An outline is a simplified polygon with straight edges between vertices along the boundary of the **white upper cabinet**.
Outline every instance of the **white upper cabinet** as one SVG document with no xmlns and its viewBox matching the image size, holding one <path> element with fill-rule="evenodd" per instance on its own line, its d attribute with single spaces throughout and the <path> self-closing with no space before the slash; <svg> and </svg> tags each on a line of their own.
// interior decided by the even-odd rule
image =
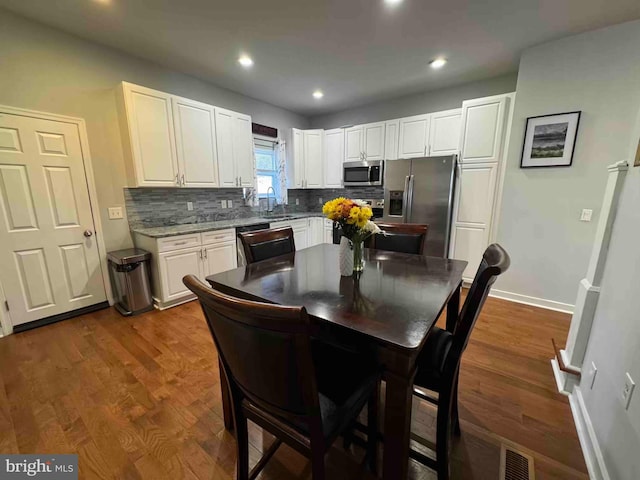
<svg viewBox="0 0 640 480">
<path fill-rule="evenodd" d="M 430 115 L 424 114 L 400 119 L 399 138 L 399 143 L 398 158 L 412 158 L 423 157 L 427 155 L 427 151 L 429 127 L 429 119 Z"/>
<path fill-rule="evenodd" d="M 293 128 L 292 131 L 292 156 L 293 172 L 289 181 L 289 187 L 300 189 L 304 187 L 304 132 L 305 131 Z"/>
<path fill-rule="evenodd" d="M 344 157 L 345 161 L 383 160 L 385 153 L 385 122 L 374 123 L 350 127 L 345 130 L 345 152 Z"/>
<path fill-rule="evenodd" d="M 364 132 L 362 126 L 353 126 L 355 127 L 350 127 L 345 130 L 345 153 L 344 160 L 348 162 L 353 161 L 362 161 L 363 159 Z"/>
<path fill-rule="evenodd" d="M 171 96 L 162 92 L 123 82 L 121 91 L 124 102 L 124 110 L 126 118 L 126 129 L 125 136 L 129 141 L 129 149 L 125 149 L 131 156 L 130 160 L 133 166 L 133 175 L 129 182 L 130 186 L 143 187 L 175 187 L 179 186 L 178 162 L 176 152 L 171 100 Z"/>
<path fill-rule="evenodd" d="M 398 119 L 385 122 L 385 160 L 394 160 L 398 159 L 399 121 Z"/>
<path fill-rule="evenodd" d="M 119 93 L 123 110 L 123 137 L 130 142 L 125 151 L 133 167 L 129 171 L 129 185 L 136 187 L 253 187 L 255 163 L 251 120 L 250 116 L 215 107 L 207 104 L 123 82 Z"/>
<path fill-rule="evenodd" d="M 496 162 L 500 160 L 502 153 L 503 133 L 506 120 L 509 98 L 504 95 L 464 101 L 462 111 L 462 132 L 460 141 L 461 163 L 477 163 Z"/>
<path fill-rule="evenodd" d="M 216 140 L 218 155 L 218 168 L 221 187 L 253 187 L 254 169 L 253 142 L 251 130 L 251 117 L 220 108 L 215 108 L 216 126 Z"/>
<path fill-rule="evenodd" d="M 324 164 L 324 187 L 329 188 L 342 188 L 342 175 L 343 171 L 342 166 L 344 155 L 344 130 L 340 128 L 336 129 L 328 130 L 324 131 L 324 155 L 325 159 Z"/>
<path fill-rule="evenodd" d="M 304 130 L 292 129 L 292 135 L 293 143 L 292 154 L 290 158 L 290 167 L 288 171 L 288 183 L 291 188 L 323 188 L 324 182 L 324 130 L 320 129 L 312 130 Z"/>
<path fill-rule="evenodd" d="M 214 108 L 209 105 L 182 98 L 174 97 L 172 102 L 178 162 L 180 174 L 179 183 L 184 187 L 218 187 L 218 169 L 216 149 L 215 118 Z"/>
<path fill-rule="evenodd" d="M 251 117 L 238 113 L 234 113 L 233 128 L 233 135 L 234 161 L 238 178 L 238 185 L 241 187 L 253 187 L 255 175 L 255 160 Z"/>
<path fill-rule="evenodd" d="M 304 130 L 304 137 L 305 188 L 322 188 L 324 181 L 324 170 L 323 165 L 324 161 L 323 148 L 323 143 L 324 131 L 320 129 L 316 130 Z"/>
<path fill-rule="evenodd" d="M 377 123 L 367 124 L 363 126 L 364 139 L 363 150 L 365 160 L 383 160 L 385 152 L 385 123 L 383 122 Z"/>
<path fill-rule="evenodd" d="M 430 126 L 428 156 L 438 156 L 458 154 L 459 150 L 462 109 L 454 109 L 430 114 Z"/>
</svg>

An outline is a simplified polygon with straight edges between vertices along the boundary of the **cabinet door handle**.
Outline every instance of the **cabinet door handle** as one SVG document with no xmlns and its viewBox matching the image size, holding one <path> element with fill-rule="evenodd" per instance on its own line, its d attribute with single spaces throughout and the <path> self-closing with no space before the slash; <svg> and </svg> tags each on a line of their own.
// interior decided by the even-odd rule
<svg viewBox="0 0 640 480">
<path fill-rule="evenodd" d="M 185 177 L 183 173 L 181 177 L 181 183 L 183 187 L 185 184 Z"/>
<path fill-rule="evenodd" d="M 204 257 L 205 259 L 209 258 L 207 256 L 207 251 L 208 250 L 204 249 Z"/>
<path fill-rule="evenodd" d="M 179 178 L 179 174 L 176 174 L 175 179 L 177 185 L 179 186 L 180 184 Z"/>
<path fill-rule="evenodd" d="M 240 175 L 239 180 L 239 186 L 242 186 L 242 178 Z"/>
<path fill-rule="evenodd" d="M 200 250 L 199 254 L 201 261 L 203 258 L 203 254 L 202 250 Z"/>
</svg>

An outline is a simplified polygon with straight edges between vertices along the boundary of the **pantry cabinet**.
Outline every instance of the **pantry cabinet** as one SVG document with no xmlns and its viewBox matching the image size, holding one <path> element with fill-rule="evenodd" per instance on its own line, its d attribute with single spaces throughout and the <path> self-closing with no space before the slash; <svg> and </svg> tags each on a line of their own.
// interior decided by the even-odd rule
<svg viewBox="0 0 640 480">
<path fill-rule="evenodd" d="M 484 251 L 493 240 L 501 175 L 504 169 L 506 138 L 505 131 L 512 105 L 512 95 L 500 95 L 463 102 L 461 116 L 461 133 L 459 144 L 460 153 L 456 194 L 454 209 L 450 256 L 456 259 L 465 260 L 469 263 L 463 275 L 465 281 L 471 282 Z"/>
</svg>

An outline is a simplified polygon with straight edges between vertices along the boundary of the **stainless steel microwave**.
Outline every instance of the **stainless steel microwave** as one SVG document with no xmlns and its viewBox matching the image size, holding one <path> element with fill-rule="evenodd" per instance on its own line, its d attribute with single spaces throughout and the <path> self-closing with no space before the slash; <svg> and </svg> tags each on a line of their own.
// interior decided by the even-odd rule
<svg viewBox="0 0 640 480">
<path fill-rule="evenodd" d="M 376 161 L 369 161 L 347 162 L 343 162 L 343 186 L 381 186 L 383 183 L 383 167 L 384 163 L 381 159 Z"/>
</svg>

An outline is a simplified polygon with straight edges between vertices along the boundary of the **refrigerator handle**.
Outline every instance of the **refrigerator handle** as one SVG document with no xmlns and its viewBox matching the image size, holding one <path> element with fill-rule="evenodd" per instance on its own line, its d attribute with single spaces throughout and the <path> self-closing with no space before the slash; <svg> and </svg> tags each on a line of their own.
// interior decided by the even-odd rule
<svg viewBox="0 0 640 480">
<path fill-rule="evenodd" d="M 407 217 L 405 223 L 407 223 L 411 221 L 412 213 L 413 199 L 414 193 L 413 189 L 414 185 L 414 175 L 411 175 L 407 178 L 409 178 L 408 187 L 408 194 Z"/>
<path fill-rule="evenodd" d="M 410 178 L 411 177 L 407 176 L 405 178 L 403 196 L 403 212 L 402 210 L 403 218 L 403 223 L 407 223 L 408 215 L 408 208 L 409 208 L 408 204 L 409 186 Z"/>
</svg>

